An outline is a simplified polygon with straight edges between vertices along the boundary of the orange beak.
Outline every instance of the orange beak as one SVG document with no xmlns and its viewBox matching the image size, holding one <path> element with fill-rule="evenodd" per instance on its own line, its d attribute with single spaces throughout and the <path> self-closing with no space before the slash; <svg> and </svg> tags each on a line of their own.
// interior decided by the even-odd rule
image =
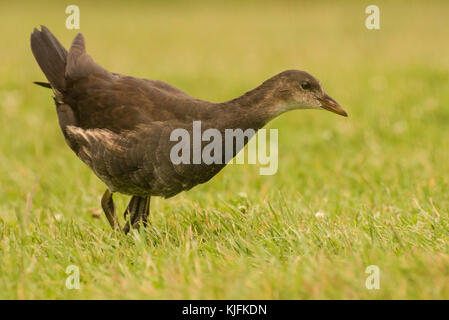
<svg viewBox="0 0 449 320">
<path fill-rule="evenodd" d="M 346 117 L 349 115 L 347 113 L 335 100 L 325 93 L 324 92 L 324 96 L 321 98 L 319 98 L 319 100 L 322 104 L 321 106 L 322 108 L 340 115 Z"/>
</svg>

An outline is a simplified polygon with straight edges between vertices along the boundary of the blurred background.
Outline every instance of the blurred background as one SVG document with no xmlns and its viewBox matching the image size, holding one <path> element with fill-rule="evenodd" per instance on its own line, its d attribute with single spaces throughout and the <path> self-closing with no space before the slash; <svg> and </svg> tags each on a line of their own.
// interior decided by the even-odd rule
<svg viewBox="0 0 449 320">
<path fill-rule="evenodd" d="M 447 215 L 448 206 L 449 168 L 449 1 L 241 1 L 99 1 L 32 1 L 0 2 L 0 27 L 2 31 L 0 53 L 0 234 L 9 241 L 17 228 L 26 228 L 37 221 L 47 224 L 55 218 L 107 229 L 105 218 L 92 219 L 92 211 L 99 210 L 99 202 L 104 186 L 66 146 L 59 128 L 50 92 L 31 83 L 45 80 L 30 50 L 29 37 L 34 27 L 46 25 L 67 49 L 77 32 L 84 33 L 88 52 L 100 65 L 113 72 L 166 81 L 197 98 L 219 102 L 231 99 L 257 86 L 268 78 L 286 69 L 305 70 L 319 79 L 326 91 L 348 111 L 349 119 L 317 110 L 296 111 L 280 116 L 267 127 L 279 129 L 279 169 L 275 176 L 259 176 L 258 166 L 242 165 L 229 166 L 210 182 L 169 200 L 152 199 L 152 210 L 155 222 L 188 216 L 191 208 L 216 208 L 221 201 L 239 204 L 240 198 L 262 208 L 267 201 L 277 202 L 281 193 L 290 207 L 306 216 L 322 210 L 344 224 L 357 228 L 358 217 L 366 213 L 393 219 L 398 215 L 410 217 L 435 207 L 439 214 Z M 191 293 L 167 294 L 162 297 L 240 297 L 237 283 L 233 288 L 219 287 L 211 294 Z M 375 3 L 380 9 L 380 30 L 367 30 L 365 7 Z M 66 6 L 76 4 L 80 9 L 80 30 L 66 30 Z M 294 297 L 364 297 L 352 290 L 341 294 L 321 288 Z M 447 253 L 447 238 L 436 239 L 425 250 Z M 402 294 L 384 293 L 383 297 L 407 297 L 409 281 L 389 283 L 403 289 Z M 286 298 L 279 288 L 264 292 L 263 298 Z M 442 293 L 416 287 L 413 294 L 431 297 Z M 259 297 L 257 287 L 250 287 L 242 297 Z M 3 282 L 17 296 L 18 282 Z M 431 231 L 432 224 L 424 224 L 424 231 L 411 222 L 418 232 Z M 118 207 L 124 207 L 128 198 L 118 196 Z M 439 279 L 438 284 L 446 294 L 449 290 Z M 423 277 L 423 284 L 433 277 Z M 410 240 L 410 247 L 418 245 Z"/>
</svg>

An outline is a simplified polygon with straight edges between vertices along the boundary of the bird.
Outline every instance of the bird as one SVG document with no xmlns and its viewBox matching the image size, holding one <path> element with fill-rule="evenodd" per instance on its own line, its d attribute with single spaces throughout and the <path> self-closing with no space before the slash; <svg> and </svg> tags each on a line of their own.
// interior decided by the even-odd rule
<svg viewBox="0 0 449 320">
<path fill-rule="evenodd" d="M 193 121 L 201 121 L 202 130 L 214 129 L 223 134 L 228 129 L 252 130 L 256 132 L 279 115 L 294 109 L 324 109 L 346 117 L 347 113 L 338 103 L 325 92 L 320 82 L 308 72 L 297 70 L 288 70 L 278 73 L 255 88 L 232 100 L 216 103 L 198 99 L 163 81 L 138 78 L 108 71 L 95 62 L 91 56 L 87 54 L 84 36 L 80 32 L 74 37 L 68 52 L 46 26 L 41 26 L 41 30 L 35 28 L 31 34 L 31 51 L 48 82 L 33 82 L 38 85 L 52 90 L 59 125 L 67 145 L 93 172 L 107 187 L 101 199 L 101 206 L 112 229 L 125 234 L 131 230 L 148 224 L 151 197 L 169 198 L 210 180 L 226 166 L 228 158 L 220 162 L 208 163 L 176 163 L 171 160 L 171 151 L 176 142 L 171 139 L 172 131 L 182 129 L 191 134 Z M 117 192 L 131 197 L 124 213 L 125 225 L 120 225 L 112 196 Z M 231 158 L 237 154 L 243 146 L 232 147 Z"/>
</svg>

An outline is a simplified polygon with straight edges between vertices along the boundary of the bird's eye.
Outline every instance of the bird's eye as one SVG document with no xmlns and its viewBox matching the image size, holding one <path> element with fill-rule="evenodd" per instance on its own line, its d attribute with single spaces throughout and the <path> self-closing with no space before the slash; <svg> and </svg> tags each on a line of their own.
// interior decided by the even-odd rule
<svg viewBox="0 0 449 320">
<path fill-rule="evenodd" d="M 305 81 L 301 83 L 301 87 L 305 90 L 310 90 L 311 88 L 311 86 L 310 82 L 306 81 Z"/>
</svg>

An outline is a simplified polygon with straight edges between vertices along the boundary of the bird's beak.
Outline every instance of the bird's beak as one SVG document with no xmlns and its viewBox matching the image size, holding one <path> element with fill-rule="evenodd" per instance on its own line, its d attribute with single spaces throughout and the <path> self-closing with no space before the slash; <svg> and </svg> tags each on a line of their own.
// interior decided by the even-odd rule
<svg viewBox="0 0 449 320">
<path fill-rule="evenodd" d="M 335 100 L 325 93 L 324 92 L 324 96 L 320 98 L 319 99 L 322 108 L 330 111 L 340 115 L 346 117 L 349 115 L 347 113 Z"/>
</svg>

